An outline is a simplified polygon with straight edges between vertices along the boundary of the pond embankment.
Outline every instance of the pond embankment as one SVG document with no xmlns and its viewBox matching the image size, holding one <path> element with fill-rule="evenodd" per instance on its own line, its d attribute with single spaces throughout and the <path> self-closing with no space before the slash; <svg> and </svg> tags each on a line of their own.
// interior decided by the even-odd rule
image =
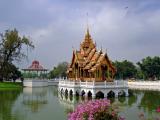
<svg viewBox="0 0 160 120">
<path fill-rule="evenodd" d="M 129 81 L 128 83 L 128 87 L 132 89 L 133 88 L 134 89 L 138 89 L 151 90 L 156 90 L 160 91 L 160 80 L 156 81 Z"/>
</svg>

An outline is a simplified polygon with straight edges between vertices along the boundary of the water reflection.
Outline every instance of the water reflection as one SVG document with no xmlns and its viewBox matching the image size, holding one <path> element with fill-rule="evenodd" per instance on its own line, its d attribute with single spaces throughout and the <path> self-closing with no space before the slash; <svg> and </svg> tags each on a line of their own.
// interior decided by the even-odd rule
<svg viewBox="0 0 160 120">
<path fill-rule="evenodd" d="M 143 114 L 147 117 L 146 118 L 154 119 L 156 115 L 157 117 L 158 115 L 155 111 L 158 105 L 159 107 L 160 103 L 160 92 L 148 91 L 133 90 L 129 90 L 130 94 L 130 96 L 128 97 L 108 98 L 109 99 L 110 99 L 112 105 L 120 107 L 119 108 L 120 114 L 127 117 L 126 118 L 126 119 L 133 120 L 138 120 L 140 119 L 139 116 L 140 113 L 145 113 Z M 90 100 L 93 98 L 89 98 L 82 96 L 70 96 L 66 95 L 66 96 L 60 93 L 58 95 L 60 103 L 61 104 L 68 110 L 66 111 L 73 111 L 78 103 L 79 103 Z"/>
<path fill-rule="evenodd" d="M 56 87 L 45 87 L 31 88 L 25 87 L 27 88 L 24 88 L 21 94 L 17 99 L 12 109 L 12 115 L 15 115 L 16 117 L 16 119 L 14 120 L 45 120 L 43 119 L 50 120 L 56 119 L 59 120 L 64 120 L 66 117 L 66 115 L 64 111 L 64 108 L 60 106 L 57 95 L 58 95 Z"/>
<path fill-rule="evenodd" d="M 125 103 L 126 99 L 126 97 L 118 97 L 118 101 L 121 103 Z"/>
<path fill-rule="evenodd" d="M 65 95 L 61 93 L 58 93 L 58 96 L 60 104 L 64 106 L 66 109 L 71 109 L 68 111 L 73 111 L 75 108 L 77 104 L 91 100 L 92 100 L 92 97 L 78 96 L 69 95 L 67 94 Z M 112 105 L 113 104 L 122 104 L 122 103 L 126 105 L 127 103 L 128 105 L 128 98 L 124 97 L 120 97 L 118 98 L 117 98 L 112 97 L 107 99 L 110 99 Z M 98 97 L 97 99 L 99 99 Z"/>
<path fill-rule="evenodd" d="M 68 95 L 66 96 L 57 92 L 57 87 L 43 87 L 41 88 L 26 88 L 18 90 L 0 90 L 0 120 L 45 120 L 43 119 L 50 120 L 65 120 L 67 116 L 67 113 L 75 109 L 75 106 L 79 103 L 93 99 L 83 96 L 74 96 Z M 149 119 L 153 120 L 158 117 L 160 116 L 160 114 L 156 113 L 155 109 L 156 111 L 157 106 L 160 106 L 160 92 L 156 91 L 151 91 L 133 90 L 129 90 L 130 96 L 126 97 L 110 98 L 112 104 L 119 107 L 120 114 L 126 117 L 126 120 L 139 120 L 139 114 L 143 112 L 147 119 Z"/>
<path fill-rule="evenodd" d="M 87 101 L 92 99 L 92 97 L 79 96 L 67 95 L 68 94 L 65 95 L 61 93 L 58 93 L 58 96 L 60 104 L 62 105 L 67 109 L 69 109 L 66 111 L 73 111 L 78 103 L 83 103 L 81 102 Z"/>
<path fill-rule="evenodd" d="M 55 86 L 49 86 L 48 88 L 49 92 L 50 90 L 53 95 L 54 96 L 58 98 L 58 88 Z"/>
<path fill-rule="evenodd" d="M 149 111 L 151 114 L 151 112 L 156 110 L 157 109 L 157 105 L 160 105 L 160 92 L 156 91 L 143 91 L 143 96 L 141 100 L 139 108 L 141 109 L 142 107 L 144 111 Z"/>
<path fill-rule="evenodd" d="M 12 108 L 14 104 L 14 103 L 19 95 L 20 95 L 21 91 L 22 90 L 17 89 L 13 89 L 11 90 L 0 90 L 0 120 L 10 120 L 11 118 Z"/>
<path fill-rule="evenodd" d="M 138 94 L 137 96 L 137 90 L 129 90 L 129 97 L 128 102 L 128 106 L 132 106 L 133 104 L 137 102 L 137 98 Z"/>
<path fill-rule="evenodd" d="M 22 100 L 23 105 L 24 105 L 30 108 L 32 112 L 39 112 L 37 111 L 44 108 L 42 107 L 48 103 L 47 96 L 46 98 L 48 88 L 47 87 L 37 88 L 31 88 L 27 87 L 23 89 L 23 102 Z"/>
</svg>

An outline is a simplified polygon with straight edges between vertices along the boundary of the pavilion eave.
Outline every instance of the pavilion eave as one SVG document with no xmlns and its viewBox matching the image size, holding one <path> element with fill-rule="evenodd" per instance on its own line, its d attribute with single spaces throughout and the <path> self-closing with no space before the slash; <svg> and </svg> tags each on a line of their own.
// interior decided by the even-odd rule
<svg viewBox="0 0 160 120">
<path fill-rule="evenodd" d="M 48 71 L 48 69 L 21 69 L 24 71 Z"/>
</svg>

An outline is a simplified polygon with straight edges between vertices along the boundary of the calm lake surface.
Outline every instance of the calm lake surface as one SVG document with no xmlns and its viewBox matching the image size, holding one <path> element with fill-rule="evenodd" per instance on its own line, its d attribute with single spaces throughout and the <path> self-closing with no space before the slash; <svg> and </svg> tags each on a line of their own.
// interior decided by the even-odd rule
<svg viewBox="0 0 160 120">
<path fill-rule="evenodd" d="M 67 118 L 67 113 L 75 108 L 75 106 L 78 102 L 82 102 L 83 100 L 87 100 L 87 98 L 75 97 L 67 97 L 60 95 L 57 91 L 57 87 L 51 86 L 50 87 L 34 88 L 25 88 L 18 90 L 0 90 L 0 120 L 66 120 Z M 160 116 L 160 113 L 157 113 L 156 110 L 157 107 L 160 106 L 160 92 L 158 91 L 130 90 L 129 89 L 130 97 L 126 97 L 116 98 L 111 100 L 113 104 L 119 107 L 120 114 L 124 116 L 125 116 L 126 120 L 140 120 L 139 118 L 142 112 L 146 116 L 144 117 L 148 120 L 159 120 Z"/>
</svg>

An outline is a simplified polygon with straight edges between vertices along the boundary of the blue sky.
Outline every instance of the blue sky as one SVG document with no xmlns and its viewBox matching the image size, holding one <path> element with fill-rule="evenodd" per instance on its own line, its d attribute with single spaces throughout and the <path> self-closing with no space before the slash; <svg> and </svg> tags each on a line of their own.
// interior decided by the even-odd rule
<svg viewBox="0 0 160 120">
<path fill-rule="evenodd" d="M 160 41 L 160 0 L 0 0 L 0 32 L 4 32 L 6 29 L 10 29 L 17 28 L 21 35 L 29 36 L 35 45 L 35 51 L 29 51 L 28 54 L 29 60 L 21 62 L 22 63 L 17 65 L 21 68 L 26 67 L 30 64 L 32 60 L 36 59 L 40 61 L 42 65 L 50 69 L 54 66 L 60 62 L 65 61 L 70 62 L 72 55 L 72 46 L 77 49 L 79 49 L 79 44 L 83 39 L 86 31 L 87 19 L 86 15 L 88 12 L 88 17 L 90 32 L 94 41 L 96 40 L 97 46 L 100 50 L 101 46 L 105 52 L 107 48 L 107 52 L 111 60 L 122 60 L 126 59 L 136 63 L 138 61 L 147 56 L 160 56 L 160 47 L 159 49 Z"/>
</svg>

